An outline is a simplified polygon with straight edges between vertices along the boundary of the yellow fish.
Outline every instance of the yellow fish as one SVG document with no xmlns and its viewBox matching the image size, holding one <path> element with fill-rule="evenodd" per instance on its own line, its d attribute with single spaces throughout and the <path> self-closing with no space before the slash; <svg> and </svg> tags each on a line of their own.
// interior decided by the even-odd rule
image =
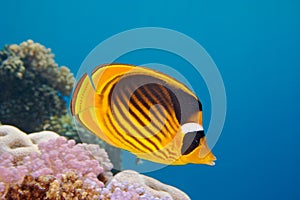
<svg viewBox="0 0 300 200">
<path fill-rule="evenodd" d="M 111 145 L 128 151 L 134 154 L 139 158 L 148 160 L 159 163 L 173 165 L 182 165 L 190 163 L 214 165 L 215 157 L 207 145 L 202 124 L 202 106 L 196 95 L 183 84 L 169 76 L 154 70 L 142 67 L 123 64 L 111 64 L 100 66 L 94 69 L 91 75 L 91 81 L 87 74 L 83 75 L 77 84 L 72 96 L 71 105 L 71 112 L 81 124 L 100 138 Z"/>
</svg>

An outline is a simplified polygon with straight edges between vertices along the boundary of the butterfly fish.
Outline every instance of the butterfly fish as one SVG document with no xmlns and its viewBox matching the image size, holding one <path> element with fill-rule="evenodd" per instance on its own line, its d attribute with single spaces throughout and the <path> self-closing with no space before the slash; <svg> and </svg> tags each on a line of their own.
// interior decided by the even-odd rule
<svg viewBox="0 0 300 200">
<path fill-rule="evenodd" d="M 101 139 L 111 145 L 128 151 L 137 156 L 137 158 L 168 165 L 182 165 L 190 163 L 214 165 L 215 156 L 212 153 L 207 144 L 202 124 L 202 105 L 196 95 L 188 88 L 183 84 L 171 77 L 162 73 L 148 68 L 123 64 L 110 64 L 97 67 L 93 70 L 90 76 L 86 74 L 81 77 L 76 86 L 73 93 L 70 107 L 72 115 L 85 127 Z"/>
</svg>

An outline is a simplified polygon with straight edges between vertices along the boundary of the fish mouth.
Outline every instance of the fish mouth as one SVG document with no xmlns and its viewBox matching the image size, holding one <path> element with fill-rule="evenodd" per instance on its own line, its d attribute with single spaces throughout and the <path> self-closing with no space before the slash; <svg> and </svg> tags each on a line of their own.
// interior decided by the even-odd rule
<svg viewBox="0 0 300 200">
<path fill-rule="evenodd" d="M 212 152 L 210 152 L 205 156 L 204 160 L 205 164 L 212 166 L 216 165 L 215 164 L 215 162 L 213 162 L 217 160 L 215 156 L 214 156 Z"/>
<path fill-rule="evenodd" d="M 200 160 L 204 161 L 202 162 L 208 165 L 213 166 L 215 165 L 215 162 L 214 161 L 218 160 L 217 159 L 214 155 L 211 150 L 208 146 L 206 142 L 206 138 L 205 137 L 201 138 L 201 145 L 198 156 L 199 156 Z"/>
</svg>

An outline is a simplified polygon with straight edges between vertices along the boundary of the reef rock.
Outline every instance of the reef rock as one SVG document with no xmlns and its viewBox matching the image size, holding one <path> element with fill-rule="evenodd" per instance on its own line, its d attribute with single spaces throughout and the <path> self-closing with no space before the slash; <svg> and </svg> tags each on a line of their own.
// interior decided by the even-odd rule
<svg viewBox="0 0 300 200">
<path fill-rule="evenodd" d="M 1 125 L 3 126 L 0 126 L 0 154 L 7 152 L 11 154 L 15 157 L 22 157 L 30 154 L 33 152 L 38 152 L 38 148 L 37 147 L 31 140 L 27 135 L 27 134 L 21 131 L 17 128 L 12 126 L 5 125 Z"/>
<path fill-rule="evenodd" d="M 59 135 L 53 132 L 49 131 L 37 132 L 39 133 L 33 133 L 28 135 L 17 128 L 13 126 L 7 125 L 0 125 L 0 154 L 5 153 L 5 152 L 9 153 L 15 157 L 18 158 L 27 156 L 34 152 L 39 153 L 39 150 L 37 146 L 40 142 L 49 141 L 47 140 L 55 138 L 59 137 Z"/>
<path fill-rule="evenodd" d="M 42 142 L 46 142 L 50 140 L 51 139 L 55 139 L 61 136 L 56 133 L 52 131 L 42 131 L 40 132 L 32 133 L 28 135 L 28 136 L 33 143 L 34 144 L 38 145 L 39 144 Z"/>
<path fill-rule="evenodd" d="M 127 182 L 131 185 L 138 184 L 143 188 L 145 189 L 145 193 L 151 194 L 156 197 L 162 199 L 183 200 L 190 200 L 190 199 L 187 194 L 176 188 L 162 183 L 159 181 L 150 177 L 140 174 L 138 172 L 130 170 L 125 170 L 115 175 L 112 181 L 123 182 Z"/>
</svg>

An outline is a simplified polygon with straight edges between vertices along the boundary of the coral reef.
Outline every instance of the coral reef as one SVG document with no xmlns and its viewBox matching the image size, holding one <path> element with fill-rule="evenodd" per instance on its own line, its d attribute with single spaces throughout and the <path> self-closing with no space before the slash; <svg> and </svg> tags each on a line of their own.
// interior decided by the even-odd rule
<svg viewBox="0 0 300 200">
<path fill-rule="evenodd" d="M 81 124 L 80 124 L 69 115 L 67 114 L 60 117 L 55 117 L 57 116 L 50 117 L 50 119 L 45 121 L 45 125 L 41 128 L 59 133 L 60 135 L 64 136 L 69 139 L 74 139 L 77 143 L 84 142 L 90 144 L 96 144 L 101 146 L 101 148 L 104 148 L 106 152 L 107 152 L 112 163 L 113 163 L 114 169 L 119 170 L 123 169 L 122 168 L 121 163 L 121 150 L 110 145 L 104 142 L 92 133 L 87 130 L 88 129 L 83 128 Z"/>
<path fill-rule="evenodd" d="M 38 43 L 28 40 L 19 45 L 15 44 L 5 46 L 0 52 L 0 111 L 0 199 L 43 199 L 54 200 L 75 199 L 128 200 L 164 200 L 189 199 L 187 195 L 179 190 L 133 171 L 123 171 L 114 176 L 111 172 L 113 167 L 117 170 L 121 170 L 121 151 L 105 143 L 73 120 L 67 113 L 66 101 L 70 94 L 75 80 L 69 69 L 64 66 L 59 67 L 54 59 L 54 55 L 51 50 Z M 90 144 L 80 144 L 81 140 Z"/>
<path fill-rule="evenodd" d="M 113 180 L 104 188 L 103 188 L 101 192 L 100 199 L 107 200 L 172 200 L 172 198 L 168 197 L 161 197 L 163 198 L 150 194 L 152 193 L 147 193 L 147 191 L 138 183 L 129 183 L 125 180 L 117 181 L 118 180 Z"/>
<path fill-rule="evenodd" d="M 29 155 L 33 152 L 38 152 L 38 149 L 36 145 L 32 143 L 30 139 L 27 135 L 27 134 L 12 126 L 11 126 L 4 125 L 0 126 L 0 154 L 7 152 L 11 154 L 15 157 L 23 157 L 27 155 Z"/>
<path fill-rule="evenodd" d="M 70 95 L 74 82 L 74 78 L 72 73 L 70 71 L 66 66 L 62 66 L 58 69 L 58 64 L 54 60 L 54 54 L 52 54 L 50 48 L 46 48 L 42 45 L 38 43 L 34 43 L 31 39 L 24 42 L 19 45 L 14 44 L 9 46 L 9 50 L 13 52 L 13 54 L 17 57 L 23 62 L 26 69 L 32 69 L 38 72 L 39 75 L 49 81 L 47 82 L 65 96 Z"/>
<path fill-rule="evenodd" d="M 0 124 L 13 125 L 18 127 L 25 132 L 33 132 L 45 130 L 53 131 L 69 139 L 73 139 L 77 142 L 81 142 L 80 137 L 84 137 L 84 141 L 90 143 L 98 144 L 108 152 L 116 169 L 121 169 L 121 150 L 108 145 L 79 125 L 75 125 L 74 121 L 67 113 L 66 100 L 70 94 L 75 80 L 73 75 L 67 67 L 63 66 L 59 67 L 54 59 L 54 55 L 51 50 L 38 43 L 28 40 L 19 45 L 15 44 L 5 46 L 0 52 L 0 84 L 2 89 L 0 89 Z"/>
<path fill-rule="evenodd" d="M 34 178 L 32 176 L 28 175 L 25 176 L 21 184 L 15 185 L 9 188 L 7 193 L 4 198 L 6 200 L 18 199 L 22 200 L 43 199 L 54 200 L 77 199 L 99 199 L 99 191 L 93 189 L 83 184 L 83 183 L 73 171 L 63 174 L 60 180 L 57 180 L 54 176 L 48 175 L 38 177 Z"/>
<path fill-rule="evenodd" d="M 12 126 L 6 125 L 1 125 L 0 128 L 0 154 L 7 152 L 11 154 L 16 158 L 20 158 L 26 156 L 27 156 L 34 152 L 38 153 L 39 151 L 38 147 L 37 146 L 40 142 L 44 142 L 54 138 L 56 138 L 60 136 L 54 132 L 50 131 L 44 131 L 36 133 L 33 133 L 28 135 L 17 128 Z"/>
<path fill-rule="evenodd" d="M 190 200 L 190 199 L 185 193 L 174 187 L 167 185 L 164 184 L 150 177 L 143 175 L 131 170 L 127 170 L 121 172 L 114 176 L 115 177 L 111 180 L 113 181 L 120 182 L 126 180 L 129 185 L 132 185 L 137 184 L 145 190 L 145 193 L 150 194 L 154 196 L 162 199 L 183 200 Z"/>
<path fill-rule="evenodd" d="M 76 145 L 74 140 L 68 140 L 63 137 L 59 137 L 56 139 L 51 139 L 48 141 L 39 143 L 38 146 L 40 153 L 34 152 L 27 156 L 20 158 L 16 161 L 13 155 L 12 155 L 7 152 L 0 154 L 0 193 L 4 194 L 9 185 L 19 184 L 27 174 L 35 178 L 42 176 L 50 175 L 60 181 L 65 173 L 74 171 L 85 186 L 91 188 L 102 188 L 107 181 L 112 175 L 110 171 L 112 166 L 105 151 L 99 149 L 99 146 L 94 146 L 90 147 L 86 144 L 78 144 Z M 91 151 L 97 155 L 97 159 L 90 153 Z M 97 179 L 100 174 L 101 180 Z M 104 161 L 101 163 L 97 160 Z"/>
<path fill-rule="evenodd" d="M 51 139 L 55 139 L 59 137 L 60 136 L 56 133 L 52 131 L 42 131 L 40 132 L 32 133 L 28 135 L 29 139 L 33 142 L 32 143 L 37 145 L 38 144 L 42 142 L 46 142 Z"/>
<path fill-rule="evenodd" d="M 149 177 L 137 173 L 133 171 L 123 171 L 113 177 L 110 171 L 113 167 L 106 152 L 97 145 L 89 144 L 76 144 L 74 140 L 68 140 L 64 137 L 58 136 L 55 133 L 46 131 L 27 135 L 27 140 L 31 141 L 33 145 L 37 145 L 38 152 L 34 151 L 17 159 L 10 151 L 3 150 L 0 154 L 0 199 L 10 200 L 13 199 L 45 199 L 52 200 L 79 199 L 124 200 L 164 200 L 189 199 L 184 193 L 175 188 L 163 184 Z M 1 133 L 18 132 L 22 133 L 19 129 L 9 126 L 0 126 Z M 23 140 L 24 134 L 16 134 L 15 138 L 19 137 Z M 23 146 L 19 146 L 15 148 L 22 150 Z"/>
<path fill-rule="evenodd" d="M 72 74 L 66 66 L 58 67 L 58 64 L 54 60 L 54 54 L 51 53 L 51 50 L 38 43 L 34 43 L 31 39 L 18 45 L 14 44 L 6 46 L 0 51 L 0 82 L 1 86 L 0 95 L 0 120 L 2 124 L 8 124 L 17 126 L 26 132 L 41 131 L 40 126 L 46 120 L 53 116 L 61 116 L 67 113 L 64 97 L 70 95 L 73 84 L 75 80 Z"/>
</svg>

